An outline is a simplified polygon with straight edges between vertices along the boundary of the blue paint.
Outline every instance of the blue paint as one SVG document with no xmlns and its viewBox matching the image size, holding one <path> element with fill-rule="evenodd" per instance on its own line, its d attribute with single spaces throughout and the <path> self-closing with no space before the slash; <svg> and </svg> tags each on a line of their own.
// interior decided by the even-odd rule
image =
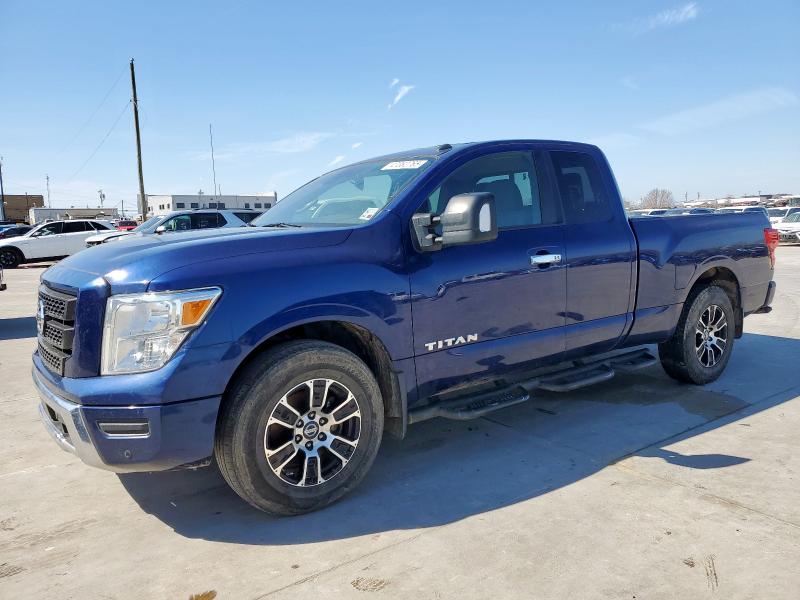
<svg viewBox="0 0 800 600">
<path fill-rule="evenodd" d="M 405 410 L 439 393 L 470 382 L 495 379 L 518 371 L 623 347 L 664 341 L 674 329 L 683 303 L 694 282 L 711 267 L 725 267 L 738 279 L 745 314 L 763 306 L 773 273 L 763 235 L 766 219 L 755 213 L 626 219 L 614 178 L 603 154 L 594 146 L 576 143 L 520 140 L 459 145 L 442 154 L 428 148 L 389 156 L 387 161 L 425 155 L 433 164 L 371 220 L 359 226 L 287 229 L 261 228 L 223 229 L 131 238 L 79 252 L 43 273 L 42 282 L 51 288 L 77 295 L 76 344 L 62 377 L 51 373 L 34 354 L 34 374 L 54 395 L 81 406 L 96 447 L 107 465 L 128 470 L 157 470 L 205 458 L 210 454 L 217 408 L 237 368 L 264 343 L 290 328 L 323 320 L 355 324 L 374 334 L 391 358 Z M 603 223 L 554 224 L 502 230 L 494 242 L 425 253 L 415 251 L 409 221 L 447 174 L 472 159 L 495 152 L 527 151 L 536 157 L 541 196 L 560 201 L 548 150 L 582 152 L 592 157 L 601 169 L 603 193 L 611 200 L 612 214 Z M 140 374 L 99 377 L 104 304 L 110 295 L 197 288 L 218 286 L 224 291 L 207 320 L 161 370 Z M 99 418 L 121 418 L 134 413 L 151 421 L 158 434 L 136 442 L 136 461 L 125 457 L 119 440 L 107 440 L 91 424 Z M 477 342 L 428 350 L 426 343 L 477 334 Z M 541 268 L 530 263 L 537 253 L 562 254 L 564 261 Z"/>
</svg>

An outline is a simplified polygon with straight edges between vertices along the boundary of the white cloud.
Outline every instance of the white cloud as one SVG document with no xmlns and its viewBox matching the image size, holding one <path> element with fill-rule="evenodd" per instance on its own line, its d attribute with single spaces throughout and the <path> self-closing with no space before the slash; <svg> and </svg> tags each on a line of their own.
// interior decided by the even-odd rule
<svg viewBox="0 0 800 600">
<path fill-rule="evenodd" d="M 630 76 L 625 76 L 619 79 L 619 83 L 624 87 L 630 90 L 635 91 L 639 90 L 640 86 L 634 77 Z"/>
<path fill-rule="evenodd" d="M 335 158 L 328 163 L 328 166 L 334 166 L 340 163 L 345 159 L 345 155 L 337 155 Z"/>
<path fill-rule="evenodd" d="M 268 154 L 290 154 L 306 152 L 313 149 L 322 142 L 332 137 L 334 133 L 324 132 L 298 132 L 286 137 L 264 142 L 237 143 L 225 145 L 215 151 L 215 159 L 224 161 L 237 159 L 249 156 L 262 156 Z M 197 151 L 190 154 L 190 158 L 194 160 L 210 160 L 211 156 L 210 151 Z"/>
<path fill-rule="evenodd" d="M 635 19 L 621 27 L 630 31 L 636 34 L 643 34 L 659 28 L 671 27 L 691 21 L 697 18 L 700 12 L 700 8 L 696 2 L 690 2 L 679 7 L 664 10 L 656 14 L 645 17 Z"/>
<path fill-rule="evenodd" d="M 416 87 L 413 85 L 401 85 L 398 90 L 392 102 L 388 105 L 388 109 L 392 108 L 404 98 L 409 92 Z"/>
<path fill-rule="evenodd" d="M 351 147 L 352 149 L 356 149 L 363 145 L 363 142 L 354 142 Z"/>
<path fill-rule="evenodd" d="M 389 85 L 389 88 L 392 88 L 397 85 L 400 81 L 398 78 L 393 78 Z"/>
<path fill-rule="evenodd" d="M 676 135 L 714 126 L 730 121 L 742 119 L 750 116 L 796 105 L 800 101 L 795 93 L 782 88 L 765 88 L 736 95 L 732 95 L 717 101 L 669 114 L 653 120 L 643 125 L 642 129 L 665 135 Z"/>
</svg>

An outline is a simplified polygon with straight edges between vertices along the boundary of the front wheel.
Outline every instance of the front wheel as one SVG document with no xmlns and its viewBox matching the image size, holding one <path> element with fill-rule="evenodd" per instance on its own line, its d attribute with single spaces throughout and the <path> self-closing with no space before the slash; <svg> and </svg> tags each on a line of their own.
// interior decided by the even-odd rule
<svg viewBox="0 0 800 600">
<path fill-rule="evenodd" d="M 735 337 L 735 323 L 733 306 L 725 290 L 719 286 L 712 283 L 706 286 L 692 291 L 686 301 L 677 327 L 670 339 L 659 345 L 659 353 L 662 366 L 669 376 L 680 381 L 701 385 L 715 381 L 723 372 L 731 356 Z"/>
<path fill-rule="evenodd" d="M 13 269 L 19 266 L 22 260 L 22 257 L 19 251 L 14 248 L 0 248 L 0 265 L 5 268 Z"/>
<path fill-rule="evenodd" d="M 356 486 L 367 473 L 378 451 L 383 431 L 383 403 L 379 387 L 369 368 L 354 354 L 336 345 L 317 341 L 297 341 L 283 344 L 266 352 L 245 370 L 226 399 L 218 421 L 215 454 L 221 473 L 233 490 L 253 506 L 269 513 L 287 515 L 312 511 L 334 502 Z"/>
</svg>

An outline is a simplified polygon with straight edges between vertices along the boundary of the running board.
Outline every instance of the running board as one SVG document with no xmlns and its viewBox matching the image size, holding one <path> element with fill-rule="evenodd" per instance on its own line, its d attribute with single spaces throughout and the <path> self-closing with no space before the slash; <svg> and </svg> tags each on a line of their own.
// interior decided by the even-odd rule
<svg viewBox="0 0 800 600">
<path fill-rule="evenodd" d="M 497 410 L 518 404 L 529 400 L 536 388 L 554 392 L 569 392 L 613 378 L 616 372 L 630 372 L 651 366 L 659 360 L 646 349 L 635 350 L 587 361 L 574 361 L 573 365 L 562 369 L 548 372 L 537 377 L 515 383 L 501 389 L 469 396 L 451 399 L 428 405 L 409 412 L 407 423 L 411 424 L 437 417 L 458 420 L 467 420 L 481 417 Z"/>
</svg>

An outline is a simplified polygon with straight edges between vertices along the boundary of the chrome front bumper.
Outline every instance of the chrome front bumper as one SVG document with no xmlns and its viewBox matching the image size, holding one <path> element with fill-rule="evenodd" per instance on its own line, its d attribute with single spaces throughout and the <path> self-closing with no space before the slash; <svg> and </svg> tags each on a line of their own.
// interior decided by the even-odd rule
<svg viewBox="0 0 800 600">
<path fill-rule="evenodd" d="M 39 405 L 39 415 L 47 431 L 57 444 L 64 450 L 76 455 L 84 462 L 90 465 L 102 468 L 108 468 L 99 455 L 89 436 L 79 405 L 68 401 L 53 394 L 39 379 L 34 372 L 33 380 L 41 401 Z"/>
</svg>

